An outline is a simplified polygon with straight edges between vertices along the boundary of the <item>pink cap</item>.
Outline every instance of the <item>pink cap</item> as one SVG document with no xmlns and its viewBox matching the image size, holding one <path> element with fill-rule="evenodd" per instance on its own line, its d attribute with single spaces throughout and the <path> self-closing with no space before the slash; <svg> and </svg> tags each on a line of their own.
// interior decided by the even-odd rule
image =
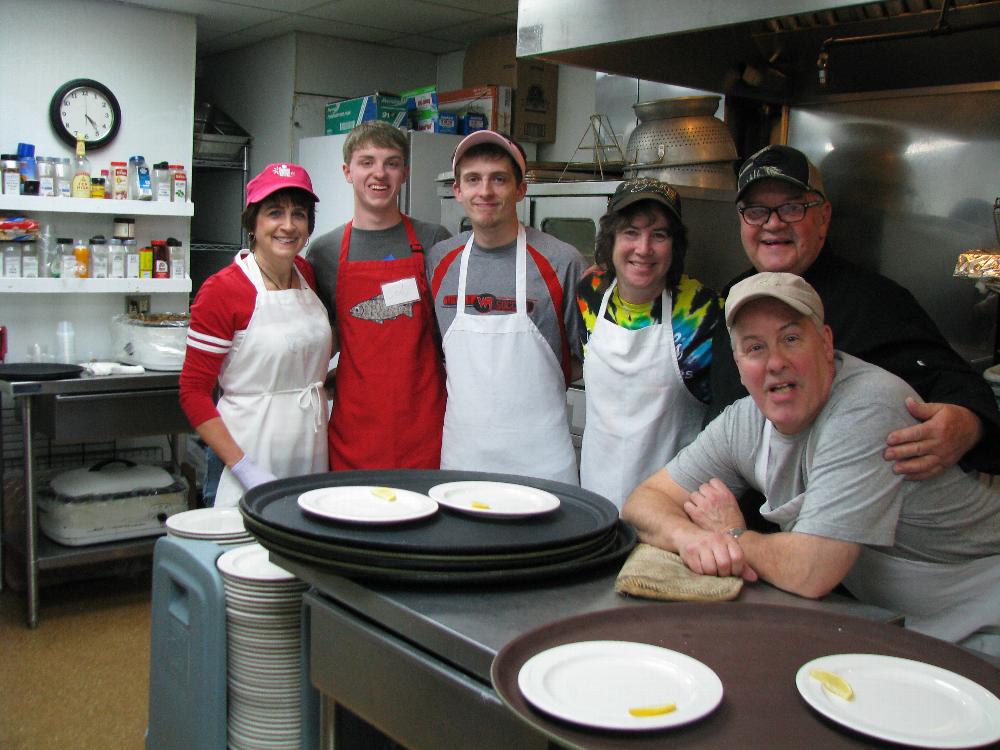
<svg viewBox="0 0 1000 750">
<path fill-rule="evenodd" d="M 522 180 L 526 173 L 526 164 L 524 155 L 518 145 L 508 137 L 498 132 L 491 130 L 480 130 L 474 132 L 463 139 L 456 148 L 453 158 L 452 170 L 455 174 L 457 164 L 469 149 L 475 146 L 487 143 L 498 146 L 507 152 L 513 159 L 520 169 Z"/>
<path fill-rule="evenodd" d="M 307 171 L 299 165 L 288 163 L 280 163 L 269 165 L 249 182 L 247 186 L 247 205 L 259 202 L 276 191 L 287 188 L 297 188 L 308 192 L 319 203 L 319 199 L 314 192 L 311 180 Z"/>
</svg>

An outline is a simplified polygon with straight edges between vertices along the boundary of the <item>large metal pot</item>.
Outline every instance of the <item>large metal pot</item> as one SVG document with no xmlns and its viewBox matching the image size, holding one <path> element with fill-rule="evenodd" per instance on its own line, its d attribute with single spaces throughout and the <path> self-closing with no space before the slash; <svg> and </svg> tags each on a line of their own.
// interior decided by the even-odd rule
<svg viewBox="0 0 1000 750">
<path fill-rule="evenodd" d="M 630 134 L 626 147 L 626 177 L 652 177 L 672 184 L 735 190 L 736 182 L 733 164 L 737 157 L 735 145 L 726 125 L 714 115 L 720 100 L 719 96 L 693 96 L 638 103 L 632 106 L 641 123 Z"/>
</svg>

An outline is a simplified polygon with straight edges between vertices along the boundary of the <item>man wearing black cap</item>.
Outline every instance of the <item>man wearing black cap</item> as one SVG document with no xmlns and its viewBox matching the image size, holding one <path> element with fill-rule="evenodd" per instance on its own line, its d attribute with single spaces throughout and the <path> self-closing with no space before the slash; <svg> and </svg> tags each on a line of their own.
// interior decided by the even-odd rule
<svg viewBox="0 0 1000 750">
<path fill-rule="evenodd" d="M 790 272 L 804 277 L 822 297 L 838 348 L 892 372 L 910 384 L 927 403 L 908 400 L 909 411 L 921 423 L 889 434 L 884 459 L 894 462 L 894 471 L 917 481 L 937 474 L 961 459 L 972 468 L 991 473 L 1000 473 L 1000 415 L 989 387 L 947 343 L 935 325 L 908 291 L 886 277 L 863 269 L 836 256 L 826 242 L 832 214 L 818 171 L 799 150 L 774 144 L 752 155 L 739 170 L 737 199 L 742 243 L 754 269 L 735 279 L 729 286 L 759 271 Z M 717 415 L 728 405 L 746 394 L 731 354 L 731 345 L 725 329 L 718 329 L 713 344 L 712 399 L 708 419 Z"/>
</svg>

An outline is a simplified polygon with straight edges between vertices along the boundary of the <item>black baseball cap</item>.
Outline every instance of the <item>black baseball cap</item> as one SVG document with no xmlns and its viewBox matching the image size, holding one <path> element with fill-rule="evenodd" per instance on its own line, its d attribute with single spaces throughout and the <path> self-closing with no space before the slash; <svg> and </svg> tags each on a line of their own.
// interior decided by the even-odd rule
<svg viewBox="0 0 1000 750">
<path fill-rule="evenodd" d="M 755 153 L 744 162 L 739 171 L 737 201 L 749 186 L 762 179 L 777 179 L 790 183 L 807 191 L 817 193 L 826 198 L 818 169 L 808 159 L 801 151 L 785 145 L 770 145 Z"/>
<path fill-rule="evenodd" d="M 651 200 L 664 206 L 678 221 L 682 220 L 681 213 L 681 204 L 678 192 L 668 184 L 652 178 L 644 177 L 625 181 L 619 184 L 609 201 L 608 209 L 615 212 L 619 211 L 630 205 L 643 200 Z"/>
</svg>

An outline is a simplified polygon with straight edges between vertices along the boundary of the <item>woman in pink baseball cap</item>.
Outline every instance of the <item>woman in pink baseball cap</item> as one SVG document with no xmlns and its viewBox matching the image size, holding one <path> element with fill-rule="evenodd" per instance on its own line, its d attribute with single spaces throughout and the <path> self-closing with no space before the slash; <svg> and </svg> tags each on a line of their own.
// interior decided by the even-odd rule
<svg viewBox="0 0 1000 750">
<path fill-rule="evenodd" d="M 307 171 L 297 164 L 271 164 L 249 182 L 242 223 L 247 232 L 249 248 L 238 252 L 233 263 L 204 281 L 192 306 L 185 361 L 180 378 L 180 404 L 197 432 L 225 465 L 215 498 L 215 506 L 236 506 L 244 492 L 266 481 L 327 470 L 327 403 L 322 384 L 327 374 L 333 336 L 326 311 L 313 289 L 315 282 L 310 265 L 300 256 L 314 228 L 316 197 Z M 223 394 L 216 405 L 211 398 L 217 383 Z"/>
</svg>

